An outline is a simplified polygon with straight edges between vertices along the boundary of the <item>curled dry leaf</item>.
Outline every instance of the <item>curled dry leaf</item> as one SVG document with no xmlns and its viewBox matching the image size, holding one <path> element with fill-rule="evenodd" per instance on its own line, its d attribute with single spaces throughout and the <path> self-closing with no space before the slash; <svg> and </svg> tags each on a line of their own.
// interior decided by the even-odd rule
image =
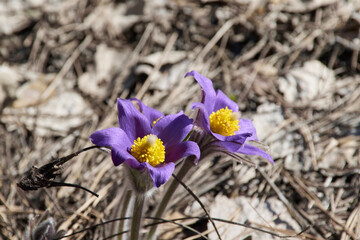
<svg viewBox="0 0 360 240">
<path fill-rule="evenodd" d="M 263 202 L 256 198 L 254 199 L 243 196 L 235 198 L 229 198 L 220 194 L 216 196 L 214 201 L 209 206 L 211 217 L 225 219 L 241 223 L 251 224 L 253 226 L 259 225 L 275 229 L 286 229 L 295 234 L 301 230 L 300 227 L 287 211 L 285 206 L 281 201 L 274 197 L 267 198 L 265 202 Z M 278 239 L 278 238 L 269 234 L 234 225 L 226 224 L 224 225 L 218 224 L 218 229 L 223 239 L 268 239 Z M 212 232 L 208 235 L 210 239 L 218 239 L 216 233 Z M 213 231 L 213 226 L 208 223 L 208 229 Z M 260 228 L 265 230 L 265 227 L 260 227 Z"/>
<path fill-rule="evenodd" d="M 107 4 L 105 5 L 100 5 L 96 7 L 92 13 L 91 13 L 85 18 L 84 25 L 88 28 L 92 29 L 96 33 L 100 35 L 108 33 L 109 35 L 113 37 L 117 36 L 127 29 L 132 26 L 142 18 L 138 15 L 127 15 L 126 13 L 127 9 L 125 4 Z"/>
<path fill-rule="evenodd" d="M 332 95 L 331 93 L 335 90 L 334 86 L 335 82 L 335 76 L 334 71 L 329 69 L 319 61 L 313 60 L 305 63 L 303 67 L 297 68 L 292 69 L 286 76 L 279 79 L 279 89 L 284 95 L 285 100 L 290 103 L 304 105 L 310 105 L 316 109 L 324 109 L 329 108 L 333 102 Z"/>
<path fill-rule="evenodd" d="M 78 84 L 81 91 L 91 96 L 99 99 L 103 99 L 108 96 L 111 92 L 112 82 L 123 65 L 127 58 L 130 53 L 127 49 L 123 49 L 120 51 L 116 49 L 108 47 L 106 44 L 101 44 L 97 46 L 95 56 L 95 70 L 90 68 L 89 70 L 80 76 L 78 80 Z"/>
<path fill-rule="evenodd" d="M 78 93 L 71 91 L 67 91 L 65 92 L 56 94 L 45 102 L 33 107 L 20 108 L 8 107 L 4 109 L 4 115 L 2 118 L 3 122 L 11 128 L 17 128 L 16 125 L 20 123 L 24 124 L 29 129 L 33 129 L 35 125 L 34 131 L 41 136 L 58 134 L 63 135 L 67 134 L 71 128 L 79 127 L 87 121 L 93 112 L 90 107 Z"/>
<path fill-rule="evenodd" d="M 15 67 L 9 66 L 5 64 L 1 65 L 0 66 L 0 85 L 2 85 L 8 87 L 16 88 L 17 87 L 19 82 L 22 78 L 21 74 L 18 71 Z"/>
<path fill-rule="evenodd" d="M 183 78 L 183 72 L 185 72 L 188 65 L 188 61 L 184 61 L 188 54 L 184 51 L 171 51 L 167 54 L 167 58 L 163 59 L 163 52 L 157 52 L 147 56 L 141 59 L 140 62 L 143 64 L 139 64 L 135 69 L 135 74 L 138 75 L 144 74 L 148 76 L 152 74 L 153 80 L 151 86 L 150 84 L 150 89 L 155 89 L 164 91 L 171 89 L 174 85 L 176 83 Z M 161 60 L 163 66 L 166 65 L 167 69 L 162 72 L 158 71 L 153 74 L 154 68 Z"/>
<path fill-rule="evenodd" d="M 0 110 L 3 106 L 3 104 L 7 96 L 12 97 L 16 94 L 16 90 L 20 81 L 22 77 L 15 68 L 12 67 L 5 64 L 4 65 L 0 65 Z"/>
</svg>

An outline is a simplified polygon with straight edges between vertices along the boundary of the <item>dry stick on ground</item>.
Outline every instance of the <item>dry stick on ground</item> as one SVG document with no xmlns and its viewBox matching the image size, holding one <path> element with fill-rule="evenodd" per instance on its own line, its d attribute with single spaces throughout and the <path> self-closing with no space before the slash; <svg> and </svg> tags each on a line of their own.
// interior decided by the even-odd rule
<svg viewBox="0 0 360 240">
<path fill-rule="evenodd" d="M 355 229 L 355 232 L 358 233 L 359 233 L 360 227 L 360 203 L 359 206 L 352 211 L 347 221 L 346 222 L 346 227 L 349 229 Z M 349 240 L 350 238 L 346 233 L 342 233 L 341 238 L 341 240 Z"/>
<path fill-rule="evenodd" d="M 196 217 L 188 216 L 190 217 L 179 218 L 167 220 L 167 219 L 151 217 L 144 217 L 145 219 L 149 219 L 156 220 L 156 223 L 153 223 L 144 225 L 144 228 L 150 227 L 156 224 L 169 223 L 174 224 L 191 231 L 206 239 L 209 239 L 199 231 L 183 224 L 177 222 L 182 221 L 193 219 L 204 220 L 210 220 L 209 217 Z M 303 230 L 293 235 L 282 235 L 256 227 L 250 225 L 223 219 L 215 218 L 211 218 L 216 221 L 229 224 L 236 225 L 255 230 L 261 232 L 280 238 L 291 238 L 300 237 L 306 231 L 309 229 L 309 226 Z M 131 219 L 131 217 L 125 217 L 123 218 L 117 218 L 94 225 L 61 237 L 53 240 L 55 240 L 76 235 L 77 234 L 96 229 L 97 227 L 101 226 L 118 221 L 122 221 Z M 106 237 L 105 239 L 109 239 L 116 236 L 129 232 L 128 230 Z M 307 235 L 311 239 L 318 239 L 311 236 Z"/>
<path fill-rule="evenodd" d="M 179 218 L 167 220 L 167 219 L 151 217 L 143 217 L 146 219 L 150 219 L 155 220 L 158 222 L 144 225 L 144 229 L 145 228 L 155 225 L 155 224 L 170 223 L 174 224 L 191 231 L 206 239 L 209 239 L 199 231 L 183 224 L 177 222 L 191 219 L 206 220 L 210 220 L 209 216 L 207 217 L 196 217 L 188 216 L 190 217 Z M 282 235 L 256 227 L 250 225 L 228 220 L 221 219 L 217 218 L 211 218 L 215 221 L 221 222 L 229 224 L 236 225 L 251 229 L 281 238 L 287 238 L 298 237 L 302 235 L 306 231 L 309 229 L 309 226 L 304 229 L 298 233 L 291 235 Z M 94 230 L 98 227 L 101 226 L 118 221 L 122 221 L 131 219 L 131 217 L 124 217 L 122 218 L 117 218 L 110 220 L 102 222 L 72 233 L 55 239 L 54 240 L 68 237 L 73 236 L 77 234 L 86 232 L 87 231 Z M 126 230 L 110 236 L 108 236 L 104 239 L 109 239 L 116 236 L 129 232 L 130 231 Z M 307 235 L 311 239 L 318 239 L 311 236 Z"/>
<path fill-rule="evenodd" d="M 71 226 L 73 228 L 78 227 L 72 222 L 76 219 L 80 217 L 81 219 L 84 215 L 85 216 L 91 212 L 93 208 L 94 207 L 107 195 L 111 186 L 111 183 L 108 184 L 98 191 L 99 197 L 97 198 L 94 196 L 92 196 L 83 203 L 72 215 L 67 218 L 65 222 L 62 223 L 59 227 L 59 229 L 68 229 L 68 231 L 72 231 L 73 230 L 68 228 Z M 83 216 L 83 212 L 85 212 L 84 214 Z"/>
<path fill-rule="evenodd" d="M 222 25 L 222 26 L 213 37 L 202 50 L 197 57 L 195 61 L 195 64 L 196 66 L 199 61 L 203 61 L 203 60 L 206 55 L 215 45 L 223 36 L 228 30 L 230 30 L 233 25 L 234 25 L 235 21 L 234 19 L 230 19 Z"/>
<path fill-rule="evenodd" d="M 121 73 L 119 77 L 118 78 L 122 79 L 126 77 L 131 71 L 131 67 L 136 64 L 138 60 L 140 52 L 144 47 L 152 33 L 154 29 L 154 25 L 153 23 L 149 23 L 146 28 L 141 38 L 134 51 L 133 51 L 123 69 L 121 69 Z M 110 100 L 111 103 L 116 101 L 115 100 L 119 97 L 118 95 L 122 87 L 121 85 L 122 81 L 117 80 L 115 84 Z M 129 89 L 126 89 L 121 93 L 120 98 L 126 98 L 129 93 Z"/>
<path fill-rule="evenodd" d="M 279 198 L 284 204 L 287 208 L 289 212 L 300 225 L 302 228 L 306 228 L 308 226 L 308 222 L 302 217 L 300 213 L 295 210 L 295 209 L 287 199 L 281 191 L 274 183 L 269 177 L 268 175 L 261 170 L 259 169 L 256 170 L 262 175 L 262 176 L 270 185 L 275 192 L 278 196 Z"/>
<path fill-rule="evenodd" d="M 92 42 L 93 38 L 91 35 L 87 35 L 85 39 L 83 41 L 67 60 L 62 68 L 53 81 L 48 87 L 42 94 L 40 100 L 40 102 L 49 97 L 60 83 L 63 78 L 73 65 L 76 60 L 80 55 L 87 47 L 91 42 Z"/>
<path fill-rule="evenodd" d="M 328 217 L 335 223 L 339 226 L 342 227 L 343 231 L 345 232 L 354 239 L 356 239 L 356 238 L 355 234 L 350 231 L 343 224 L 324 208 L 320 200 L 316 195 L 309 190 L 301 180 L 300 178 L 296 176 L 292 177 L 288 172 L 284 171 L 285 176 L 286 176 L 290 183 L 295 189 L 298 193 L 301 193 L 301 195 L 306 197 L 309 201 L 313 201 L 314 202 L 316 207 L 317 207 Z"/>
<path fill-rule="evenodd" d="M 145 228 L 151 226 L 155 224 L 170 223 L 177 225 L 181 227 L 189 230 L 197 234 L 205 239 L 209 239 L 207 237 L 200 232 L 195 229 L 183 224 L 179 223 L 176 222 L 180 220 L 185 220 L 188 218 L 185 218 L 169 220 L 161 218 L 149 217 L 145 217 L 143 218 L 148 219 L 157 220 L 157 222 L 155 223 L 144 225 Z M 74 235 L 92 230 L 94 230 L 98 227 L 101 226 L 118 221 L 123 221 L 132 219 L 132 217 L 123 217 L 121 218 L 117 218 L 97 224 L 91 226 L 67 235 L 62 236 L 58 238 L 52 239 L 55 240 L 62 239 L 68 237 L 74 236 Z M 129 231 L 129 230 L 124 230 L 126 231 L 119 232 L 119 233 L 108 236 L 103 240 L 108 239 L 130 232 Z"/>
<path fill-rule="evenodd" d="M 136 95 L 136 98 L 141 99 L 143 99 L 142 98 L 152 82 L 153 82 L 155 74 L 159 71 L 163 64 L 164 60 L 168 58 L 169 52 L 170 52 L 178 37 L 178 35 L 177 33 L 173 33 L 168 41 L 167 45 L 166 45 L 162 55 L 159 62 L 157 63 L 149 76 L 148 76 L 143 85 L 139 91 Z"/>
<path fill-rule="evenodd" d="M 212 218 L 207 210 L 201 201 L 191 190 L 187 185 L 178 178 L 177 177 L 175 174 L 172 174 L 172 175 L 176 181 L 178 181 L 192 196 L 200 205 L 205 212 L 209 219 L 209 220 L 212 224 L 220 240 L 221 240 L 221 238 L 220 233 L 219 233 L 217 228 Z"/>
<path fill-rule="evenodd" d="M 299 130 L 299 131 L 304 138 L 305 141 L 309 148 L 313 166 L 313 167 L 316 171 L 318 168 L 317 156 L 315 148 L 315 146 L 312 133 L 309 126 L 305 123 L 299 120 L 295 123 L 300 125 Z M 292 117 L 295 117 L 293 114 Z"/>
<path fill-rule="evenodd" d="M 268 41 L 268 36 L 264 35 L 261 40 L 256 43 L 254 47 L 253 47 L 243 54 L 236 60 L 236 64 L 239 65 L 240 65 L 246 61 L 251 59 L 255 57 L 265 46 Z"/>
</svg>

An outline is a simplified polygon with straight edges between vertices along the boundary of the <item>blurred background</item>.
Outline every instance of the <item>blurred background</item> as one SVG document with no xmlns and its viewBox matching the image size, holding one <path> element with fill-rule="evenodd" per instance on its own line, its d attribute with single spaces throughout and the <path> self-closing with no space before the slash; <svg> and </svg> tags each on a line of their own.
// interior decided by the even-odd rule
<svg viewBox="0 0 360 240">
<path fill-rule="evenodd" d="M 15 185 L 32 166 L 39 167 L 53 160 L 92 145 L 88 138 L 93 131 L 117 125 L 116 98 L 136 97 L 167 114 L 182 110 L 192 115 L 190 104 L 200 99 L 200 86 L 191 78 L 183 78 L 188 71 L 195 70 L 213 80 L 215 88 L 223 91 L 239 105 L 243 117 L 253 120 L 260 140 L 269 146 L 269 151 L 275 161 L 274 166 L 258 158 L 249 158 L 257 167 L 240 163 L 228 157 L 212 157 L 195 168 L 185 182 L 198 195 L 213 217 L 249 224 L 278 235 L 267 234 L 256 230 L 225 223 L 216 223 L 223 239 L 278 239 L 277 236 L 293 236 L 310 225 L 308 231 L 292 239 L 354 239 L 360 235 L 360 66 L 359 61 L 360 39 L 360 2 L 356 0 L 236 0 L 228 1 L 204 0 L 200 1 L 174 0 L 121 1 L 97 0 L 1 0 L 0 6 L 0 239 L 23 239 L 30 214 L 41 215 L 48 208 L 58 228 L 69 234 L 117 217 L 114 213 L 124 192 L 124 187 L 121 167 L 114 168 L 109 155 L 97 150 L 87 151 L 63 165 L 57 181 L 78 184 L 98 193 L 98 198 L 75 188 L 46 188 L 26 193 Z M 204 216 L 203 210 L 185 190 L 179 188 L 164 218 L 169 219 L 181 217 Z M 172 224 L 161 224 L 158 233 L 159 239 L 202 239 L 194 233 Z M 207 220 L 188 219 L 182 222 L 204 233 L 210 239 L 217 239 L 212 226 Z M 67 239 L 103 239 L 111 235 L 106 227 L 102 226 L 75 235 Z M 163 187 L 151 197 L 145 215 L 150 216 L 163 192 Z"/>
</svg>

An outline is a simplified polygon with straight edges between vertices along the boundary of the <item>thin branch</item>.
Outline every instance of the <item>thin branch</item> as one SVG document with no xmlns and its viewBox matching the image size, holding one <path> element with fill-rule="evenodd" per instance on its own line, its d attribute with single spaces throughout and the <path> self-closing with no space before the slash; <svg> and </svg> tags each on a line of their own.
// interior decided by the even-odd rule
<svg viewBox="0 0 360 240">
<path fill-rule="evenodd" d="M 208 239 L 205 235 L 195 229 L 183 224 L 175 222 L 181 220 L 186 220 L 187 218 L 176 219 L 172 220 L 167 220 L 162 218 L 148 217 L 143 217 L 147 219 L 158 220 L 157 222 L 145 225 L 143 226 L 146 228 L 151 226 L 154 225 L 165 223 L 171 223 L 177 225 L 181 227 L 189 230 L 197 234 L 205 239 Z M 112 223 L 116 221 L 122 221 L 132 219 L 132 217 L 125 217 L 121 218 L 117 218 L 97 224 L 70 234 L 62 236 L 58 238 L 53 239 L 53 240 L 57 240 L 73 236 L 77 234 L 79 234 L 86 231 L 93 230 L 100 226 L 103 226 L 107 224 Z M 129 230 L 125 230 L 115 234 L 113 234 L 104 238 L 104 240 L 130 232 Z"/>
<path fill-rule="evenodd" d="M 219 239 L 221 240 L 222 239 L 214 222 L 212 218 L 207 210 L 201 201 L 193 192 L 187 185 L 178 178 L 177 178 L 175 174 L 172 174 L 173 177 L 183 186 L 200 205 L 208 217 L 210 222 L 211 222 L 217 234 Z"/>
<path fill-rule="evenodd" d="M 188 216 L 190 217 L 179 218 L 168 220 L 162 218 L 150 217 L 143 217 L 146 219 L 158 220 L 157 221 L 149 224 L 144 225 L 144 228 L 150 227 L 154 225 L 166 223 L 171 223 L 187 229 L 193 232 L 206 239 L 209 239 L 201 233 L 194 229 L 190 227 L 176 222 L 181 221 L 192 219 L 205 220 L 210 220 L 209 217 L 198 217 Z M 251 229 L 271 235 L 280 238 L 291 238 L 298 237 L 309 229 L 312 226 L 307 226 L 301 231 L 296 234 L 292 235 L 282 235 L 258 228 L 250 225 L 228 220 L 217 218 L 211 218 L 215 221 L 236 225 Z M 58 238 L 52 240 L 57 240 L 72 236 L 86 231 L 93 230 L 100 226 L 104 226 L 104 225 L 118 221 L 128 220 L 133 217 L 124 217 L 122 218 L 117 218 L 97 224 L 70 234 L 62 236 Z M 129 230 L 126 230 L 119 233 L 109 236 L 104 239 L 109 239 L 115 236 L 129 232 Z"/>
<path fill-rule="evenodd" d="M 71 154 L 67 156 L 53 160 L 50 162 L 44 165 L 39 168 L 32 166 L 31 169 L 26 172 L 24 177 L 16 185 L 25 191 L 37 190 L 41 188 L 46 187 L 60 186 L 61 183 L 53 181 L 53 179 L 60 174 L 59 170 L 61 169 L 61 165 L 66 164 L 65 163 L 81 153 L 95 148 L 103 148 L 98 146 L 90 146 L 79 151 Z M 69 186 L 78 187 L 85 190 L 85 188 L 68 183 L 62 183 L 64 187 L 65 186 Z M 91 192 L 93 194 L 98 195 L 88 190 L 85 191 Z"/>
<path fill-rule="evenodd" d="M 93 195 L 97 197 L 98 197 L 100 196 L 96 193 L 84 187 L 83 187 L 80 185 L 69 183 L 61 182 L 57 182 L 51 181 L 51 185 L 48 187 L 57 187 L 61 186 L 60 187 L 64 186 L 71 187 L 79 188 L 88 192 Z"/>
</svg>

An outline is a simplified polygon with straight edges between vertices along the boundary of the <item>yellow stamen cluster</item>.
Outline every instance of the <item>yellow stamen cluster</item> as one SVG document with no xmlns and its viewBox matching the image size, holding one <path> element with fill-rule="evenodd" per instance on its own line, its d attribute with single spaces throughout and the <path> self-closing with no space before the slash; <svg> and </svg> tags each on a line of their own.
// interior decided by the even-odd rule
<svg viewBox="0 0 360 240">
<path fill-rule="evenodd" d="M 161 163 L 165 161 L 165 148 L 162 141 L 156 136 L 152 134 L 148 134 L 150 135 L 147 135 L 142 138 L 138 137 L 134 142 L 134 143 L 131 147 L 131 155 L 135 157 L 139 162 L 146 162 L 150 164 L 150 165 L 154 167 Z"/>
<path fill-rule="evenodd" d="M 239 119 L 240 115 L 238 112 L 234 112 L 226 106 L 225 110 L 224 108 L 220 109 L 217 111 L 212 113 L 209 117 L 210 124 L 210 128 L 212 132 L 220 134 L 224 136 L 230 136 L 234 135 L 236 131 L 238 131 L 240 127 L 239 124 Z"/>
</svg>

